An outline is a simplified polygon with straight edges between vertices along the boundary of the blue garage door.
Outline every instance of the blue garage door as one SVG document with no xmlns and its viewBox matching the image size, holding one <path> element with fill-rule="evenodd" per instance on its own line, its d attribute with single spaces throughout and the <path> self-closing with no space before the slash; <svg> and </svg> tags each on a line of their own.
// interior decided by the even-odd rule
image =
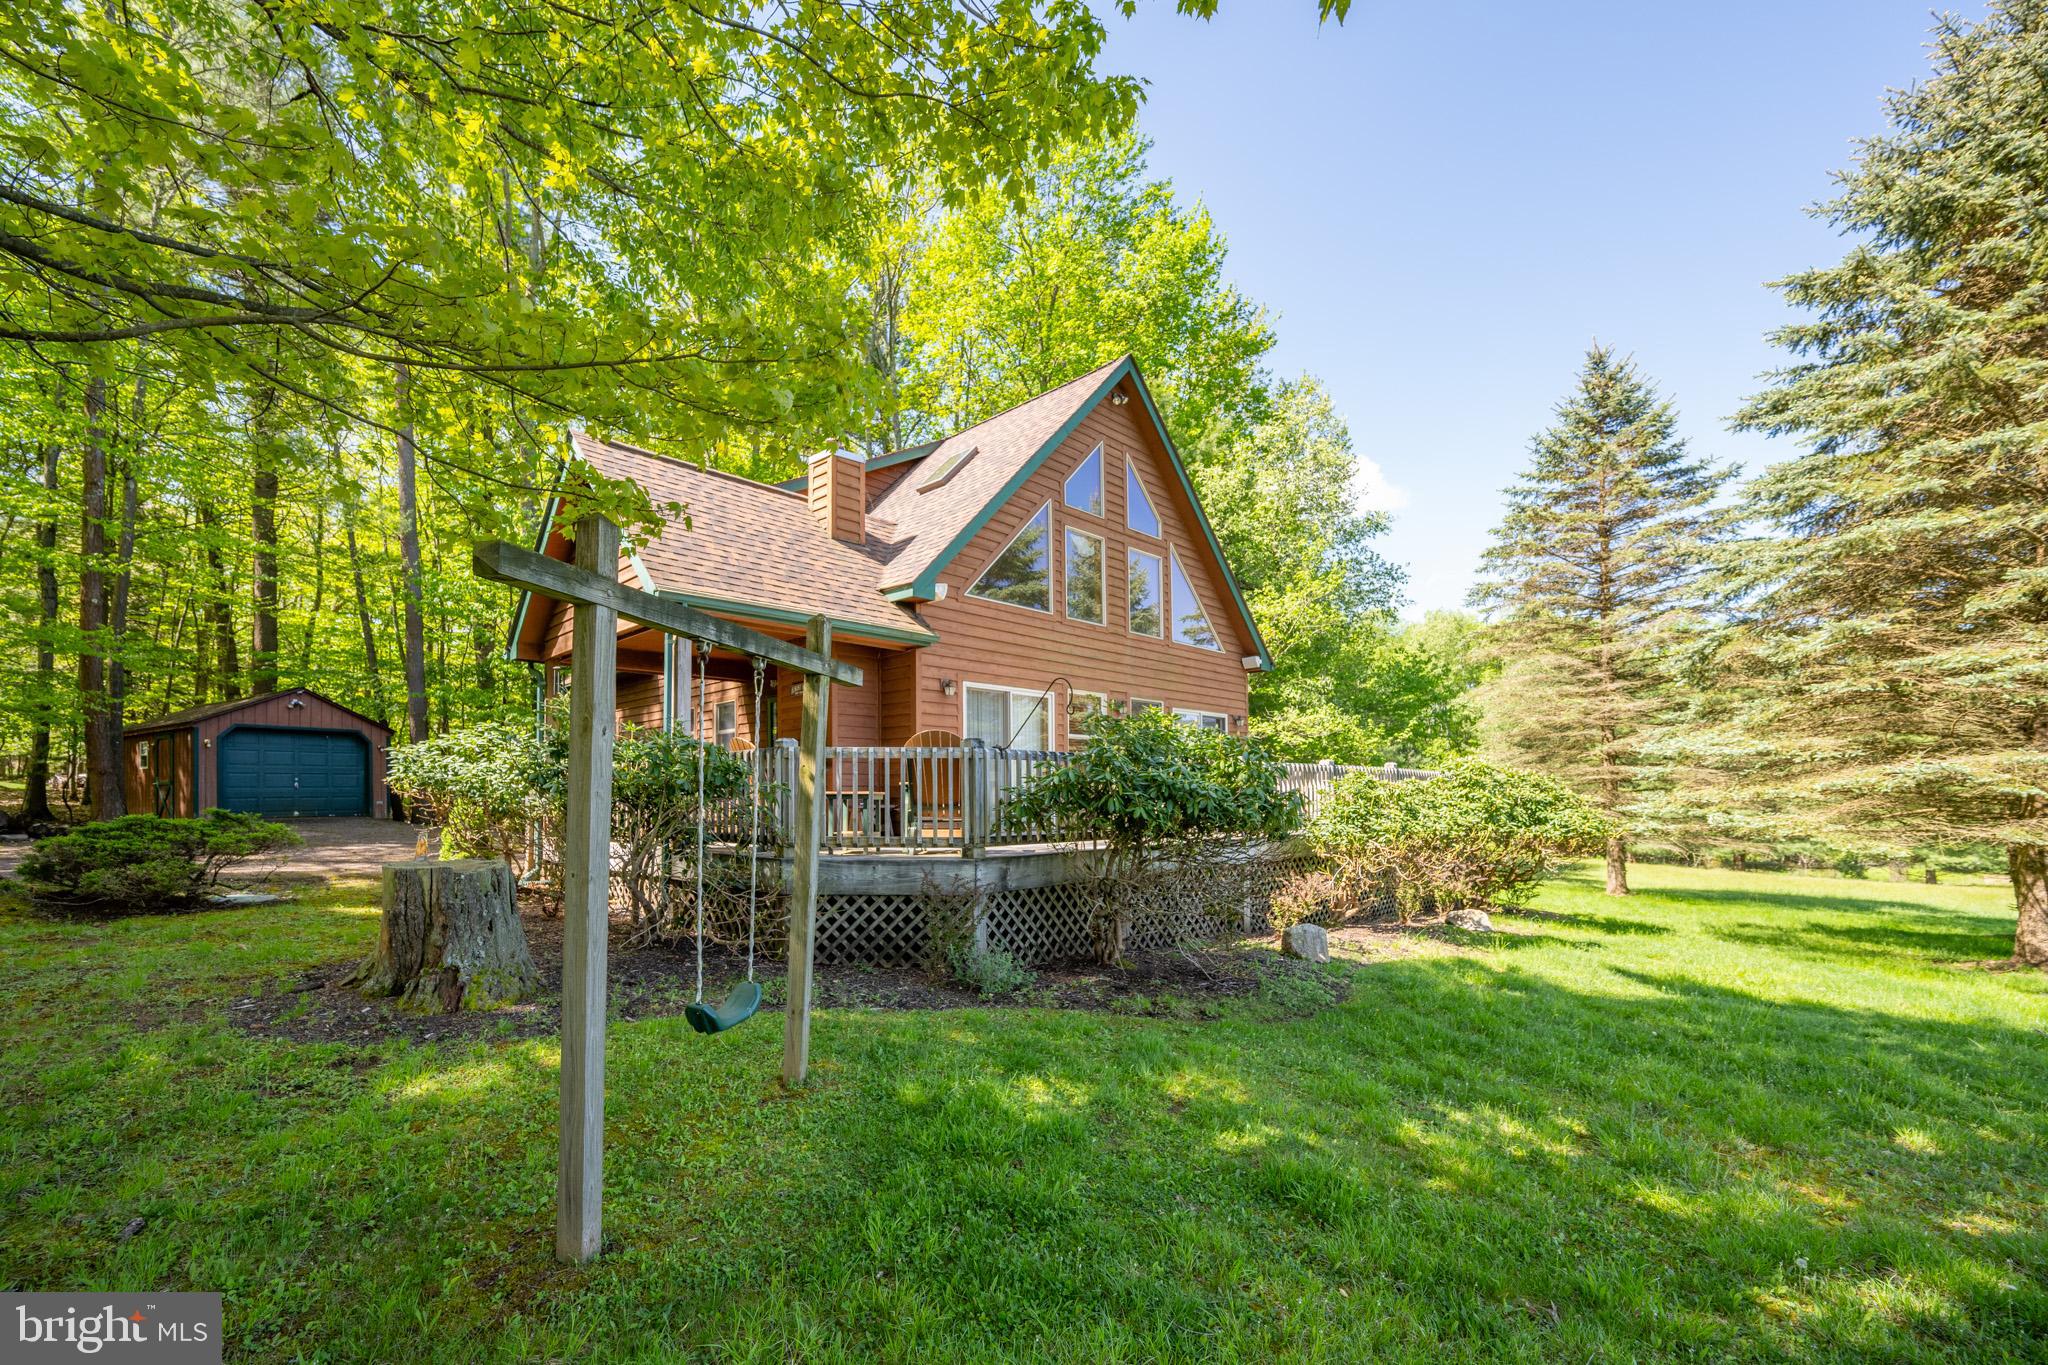
<svg viewBox="0 0 2048 1365">
<path fill-rule="evenodd" d="M 368 815 L 368 750 L 363 738 L 358 734 L 288 729 L 241 728 L 225 733 L 219 744 L 219 805 L 226 809 L 278 817 Z"/>
</svg>

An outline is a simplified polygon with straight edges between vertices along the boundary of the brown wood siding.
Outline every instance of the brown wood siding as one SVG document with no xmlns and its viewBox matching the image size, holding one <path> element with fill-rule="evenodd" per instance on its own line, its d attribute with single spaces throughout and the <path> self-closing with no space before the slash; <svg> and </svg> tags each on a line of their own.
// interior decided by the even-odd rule
<svg viewBox="0 0 2048 1365">
<path fill-rule="evenodd" d="M 172 740 L 171 753 L 183 755 L 177 775 L 181 814 L 196 814 L 218 805 L 218 748 L 221 737 L 231 729 L 248 726 L 339 731 L 361 734 L 368 750 L 371 816 L 384 819 L 389 813 L 386 785 L 387 733 L 375 725 L 311 693 L 286 693 L 169 731 L 151 731 L 142 727 L 124 737 L 124 786 L 132 813 L 149 813 L 154 807 L 148 784 L 152 779 L 138 771 L 137 742 Z M 195 737 L 198 744 L 196 758 L 191 747 Z M 302 706 L 290 705 L 294 699 L 304 702 Z"/>
<path fill-rule="evenodd" d="M 857 688 L 833 683 L 827 713 L 828 743 L 835 745 L 880 745 L 880 697 L 881 651 L 866 645 L 843 645 L 835 643 L 831 651 L 834 658 L 861 668 L 864 684 Z"/>
<path fill-rule="evenodd" d="M 662 679 L 660 673 L 644 674 L 620 673 L 616 686 L 616 733 L 623 734 L 629 729 L 659 730 L 663 717 Z"/>
<path fill-rule="evenodd" d="M 124 736 L 123 791 L 129 814 L 156 814 L 155 783 L 160 780 L 171 783 L 171 800 L 165 815 L 184 818 L 195 814 L 191 730 L 179 730 Z"/>
<path fill-rule="evenodd" d="M 834 455 L 828 461 L 821 459 L 811 465 L 805 491 L 807 504 L 813 517 L 833 538 L 858 544 L 864 540 L 867 497 L 863 465 L 858 461 Z M 827 473 L 828 477 L 815 477 L 821 472 Z"/>
<path fill-rule="evenodd" d="M 941 641 L 921 651 L 915 685 L 917 728 L 964 732 L 965 683 L 979 683 L 1036 690 L 1061 677 L 1074 689 L 1102 693 L 1121 704 L 1136 698 L 1224 714 L 1236 720 L 1248 712 L 1248 677 L 1240 659 L 1254 650 L 1226 605 L 1230 599 L 1185 495 L 1139 403 L 1098 406 L 944 571 L 949 597 L 920 606 L 920 613 Z M 1126 623 L 1127 550 L 1134 546 L 1160 555 L 1167 584 L 1166 549 L 1176 550 L 1222 648 L 1221 653 L 1179 644 L 1166 640 L 1131 634 Z M 1049 501 L 1052 507 L 1053 612 L 1049 615 L 966 595 L 975 580 L 1018 531 Z M 1104 537 L 1106 565 L 1105 625 L 1067 620 L 1064 597 L 1065 531 L 1069 525 Z M 1062 497 L 1065 480 L 1100 442 L 1103 448 L 1105 515 L 1098 518 L 1065 506 Z M 1132 533 L 1125 525 L 1124 459 L 1131 459 L 1161 521 L 1162 540 Z M 1069 744 L 1063 688 L 1053 712 L 1053 744 Z M 955 696 L 943 695 L 944 680 L 956 682 Z"/>
<path fill-rule="evenodd" d="M 872 508 L 879 499 L 906 474 L 920 467 L 920 461 L 910 461 L 880 470 L 870 470 L 866 475 L 865 483 L 868 507 Z"/>
<path fill-rule="evenodd" d="M 878 713 L 878 743 L 886 745 L 904 745 L 918 729 L 917 684 L 922 650 L 882 652 L 877 662 L 878 674 L 874 681 L 879 690 Z"/>
</svg>

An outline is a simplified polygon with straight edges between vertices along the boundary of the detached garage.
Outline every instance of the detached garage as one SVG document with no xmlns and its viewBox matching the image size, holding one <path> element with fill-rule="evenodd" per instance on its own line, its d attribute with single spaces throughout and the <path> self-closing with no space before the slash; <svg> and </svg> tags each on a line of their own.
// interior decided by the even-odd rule
<svg viewBox="0 0 2048 1365">
<path fill-rule="evenodd" d="M 202 706 L 125 728 L 123 769 L 128 811 L 185 817 L 214 807 L 284 819 L 329 816 L 386 816 L 385 761 L 390 729 L 305 688 Z"/>
</svg>

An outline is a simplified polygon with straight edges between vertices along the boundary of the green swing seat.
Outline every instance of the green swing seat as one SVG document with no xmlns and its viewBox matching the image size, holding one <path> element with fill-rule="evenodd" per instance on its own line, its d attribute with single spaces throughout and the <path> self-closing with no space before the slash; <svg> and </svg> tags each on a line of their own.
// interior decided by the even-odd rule
<svg viewBox="0 0 2048 1365">
<path fill-rule="evenodd" d="M 686 1018 L 696 1032 L 707 1035 L 722 1032 L 743 1023 L 757 1012 L 762 1002 L 762 989 L 755 981 L 743 981 L 734 987 L 722 1003 L 696 1002 L 685 1007 Z"/>
</svg>

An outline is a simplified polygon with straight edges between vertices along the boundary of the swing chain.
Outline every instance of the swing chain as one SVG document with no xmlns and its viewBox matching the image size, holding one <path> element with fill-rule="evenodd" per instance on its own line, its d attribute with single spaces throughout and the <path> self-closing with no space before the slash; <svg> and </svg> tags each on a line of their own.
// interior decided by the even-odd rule
<svg viewBox="0 0 2048 1365">
<path fill-rule="evenodd" d="M 695 963 L 696 973 L 695 1001 L 703 1002 L 705 917 L 704 898 L 706 747 L 701 735 L 706 697 L 706 668 L 711 650 L 709 642 L 698 641 L 692 646 L 699 654 L 697 707 L 692 715 L 691 736 L 697 747 L 697 810 Z"/>
<path fill-rule="evenodd" d="M 747 965 L 747 980 L 755 980 L 755 956 L 760 818 L 760 781 L 762 764 L 768 751 L 762 747 L 762 702 L 766 661 L 757 656 L 753 661 L 753 696 L 752 719 L 754 747 L 750 765 L 750 791 L 751 823 L 748 853 L 750 868 Z"/>
</svg>

